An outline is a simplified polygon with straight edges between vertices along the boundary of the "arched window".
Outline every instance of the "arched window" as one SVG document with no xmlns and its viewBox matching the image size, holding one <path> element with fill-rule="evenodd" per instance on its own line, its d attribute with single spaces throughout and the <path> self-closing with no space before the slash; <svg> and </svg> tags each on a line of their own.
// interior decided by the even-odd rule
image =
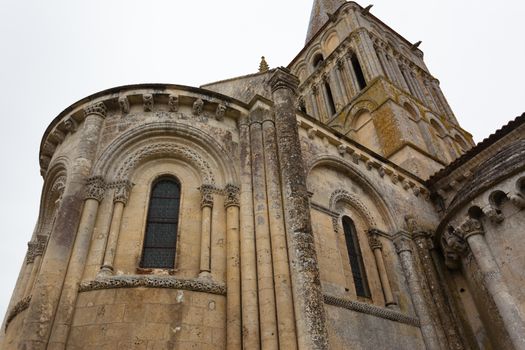
<svg viewBox="0 0 525 350">
<path fill-rule="evenodd" d="M 325 80 L 324 86 L 326 91 L 326 95 L 329 109 L 330 116 L 332 116 L 336 111 L 336 107 L 334 101 L 332 92 L 329 84 Z"/>
<path fill-rule="evenodd" d="M 174 268 L 179 215 L 180 195 L 180 184 L 175 178 L 169 177 L 162 177 L 153 183 L 149 204 L 147 219 L 146 231 L 142 256 L 140 266 L 143 268 Z"/>
<path fill-rule="evenodd" d="M 314 69 L 317 69 L 324 61 L 324 59 L 321 53 L 315 55 L 312 62 Z"/>
<path fill-rule="evenodd" d="M 348 255 L 352 273 L 357 296 L 370 298 L 370 292 L 363 260 L 355 226 L 351 218 L 347 216 L 343 216 L 342 221 Z"/>
<path fill-rule="evenodd" d="M 364 89 L 366 86 L 366 81 L 361 66 L 357 57 L 354 53 L 351 57 L 351 62 L 355 75 L 356 76 L 358 85 L 360 90 Z"/>
</svg>

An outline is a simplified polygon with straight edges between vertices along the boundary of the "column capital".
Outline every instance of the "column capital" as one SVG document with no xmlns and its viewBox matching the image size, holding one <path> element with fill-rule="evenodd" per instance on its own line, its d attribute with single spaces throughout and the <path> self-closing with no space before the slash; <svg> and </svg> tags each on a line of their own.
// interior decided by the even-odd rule
<svg viewBox="0 0 525 350">
<path fill-rule="evenodd" d="M 282 67 L 278 67 L 275 71 L 269 81 L 269 85 L 271 89 L 272 93 L 280 89 L 287 89 L 296 94 L 299 84 L 299 79 L 290 73 L 289 69 Z"/>
<path fill-rule="evenodd" d="M 397 254 L 401 254 L 403 252 L 412 252 L 412 248 L 411 241 L 410 239 L 404 236 L 398 235 L 394 240 L 394 244 L 396 251 Z"/>
<path fill-rule="evenodd" d="M 90 105 L 84 108 L 84 114 L 86 117 L 90 115 L 97 115 L 103 118 L 106 118 L 106 114 L 107 110 L 105 105 L 103 102 L 99 102 Z"/>
<path fill-rule="evenodd" d="M 383 232 L 375 228 L 372 228 L 368 230 L 368 238 L 369 244 L 372 250 L 378 249 L 382 249 L 382 244 L 380 240 L 379 239 L 379 235 L 383 234 Z"/>
<path fill-rule="evenodd" d="M 86 184 L 85 195 L 85 199 L 94 199 L 101 203 L 104 196 L 106 187 L 105 182 L 102 176 L 95 176 L 87 179 Z"/>
<path fill-rule="evenodd" d="M 455 269 L 459 267 L 460 258 L 465 254 L 467 250 L 467 246 L 466 242 L 462 236 L 451 227 L 449 230 L 445 230 L 441 238 L 441 244 L 445 258 L 445 265 L 451 269 Z"/>
<path fill-rule="evenodd" d="M 127 180 L 121 180 L 114 183 L 113 183 L 111 187 L 115 188 L 114 201 L 114 203 L 120 202 L 126 205 L 129 198 L 129 193 L 132 186 L 131 182 Z"/>
<path fill-rule="evenodd" d="M 484 233 L 484 229 L 481 222 L 477 219 L 472 218 L 468 216 L 463 222 L 456 231 L 466 240 L 470 237 L 478 234 L 483 235 Z"/>
<path fill-rule="evenodd" d="M 213 194 L 215 191 L 215 187 L 212 185 L 207 184 L 203 184 L 199 189 L 200 189 L 201 195 L 201 208 L 208 207 L 212 208 L 213 206 Z"/>
<path fill-rule="evenodd" d="M 224 191 L 226 196 L 225 199 L 224 204 L 225 208 L 228 208 L 232 206 L 240 207 L 239 194 L 240 190 L 239 187 L 232 184 L 227 184 L 225 187 Z"/>
</svg>

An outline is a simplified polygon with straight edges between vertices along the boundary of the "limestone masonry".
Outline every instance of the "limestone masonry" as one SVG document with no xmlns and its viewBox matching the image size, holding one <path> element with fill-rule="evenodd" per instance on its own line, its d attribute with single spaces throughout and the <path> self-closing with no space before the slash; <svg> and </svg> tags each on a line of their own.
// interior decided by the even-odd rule
<svg viewBox="0 0 525 350">
<path fill-rule="evenodd" d="M 74 103 L 53 120 L 42 138 L 39 161 L 44 182 L 39 217 L 1 331 L 2 349 L 224 349 L 232 350 L 383 349 L 525 349 L 525 113 L 479 144 L 459 124 L 434 77 L 426 67 L 417 43 L 410 43 L 357 3 L 340 0 L 315 0 L 305 46 L 287 67 L 270 69 L 263 57 L 257 73 L 205 85 L 199 88 L 165 84 L 144 84 L 118 87 L 99 92 Z"/>
</svg>

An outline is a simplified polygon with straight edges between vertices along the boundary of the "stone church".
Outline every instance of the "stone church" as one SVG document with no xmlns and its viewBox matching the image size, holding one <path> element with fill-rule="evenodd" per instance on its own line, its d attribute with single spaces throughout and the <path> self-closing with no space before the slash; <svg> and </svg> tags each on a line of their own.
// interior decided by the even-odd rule
<svg viewBox="0 0 525 350">
<path fill-rule="evenodd" d="M 475 146 L 470 134 L 461 127 L 442 92 L 438 80 L 429 72 L 417 43 L 409 42 L 359 4 L 342 0 L 315 0 L 304 47 L 286 67 L 270 69 L 263 59 L 257 73 L 194 87 L 166 84 L 145 84 L 117 87 L 96 93 L 69 106 L 50 123 L 40 145 L 40 168 L 44 180 L 39 217 L 1 330 L 3 349 L 242 349 L 246 350 L 367 349 L 525 349 L 525 113 Z"/>
</svg>

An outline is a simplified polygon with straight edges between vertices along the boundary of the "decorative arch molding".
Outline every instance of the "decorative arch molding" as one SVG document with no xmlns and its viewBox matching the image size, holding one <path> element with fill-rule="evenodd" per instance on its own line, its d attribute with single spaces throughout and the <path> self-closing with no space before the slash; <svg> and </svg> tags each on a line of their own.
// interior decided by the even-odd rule
<svg viewBox="0 0 525 350">
<path fill-rule="evenodd" d="M 187 160 L 195 166 L 200 172 L 204 183 L 207 184 L 214 185 L 216 181 L 211 167 L 206 160 L 193 150 L 186 146 L 171 142 L 157 142 L 159 143 L 148 144 L 140 148 L 127 157 L 121 164 L 116 173 L 115 177 L 116 181 L 122 181 L 129 180 L 134 170 L 140 164 L 148 160 L 163 157 L 173 157 Z"/>
<path fill-rule="evenodd" d="M 405 105 L 409 106 L 411 110 L 415 113 L 414 117 L 418 120 L 422 118 L 421 112 L 417 105 L 411 101 L 408 97 L 402 94 L 398 95 L 398 104 L 404 108 L 405 109 L 406 109 Z"/>
<path fill-rule="evenodd" d="M 307 179 L 311 172 L 317 167 L 325 165 L 341 170 L 350 175 L 350 178 L 363 188 L 363 190 L 369 194 L 381 215 L 387 228 L 387 232 L 395 232 L 399 225 L 396 224 L 392 214 L 394 211 L 390 205 L 382 199 L 379 192 L 371 182 L 357 169 L 350 163 L 343 159 L 330 155 L 321 155 L 311 159 L 308 163 L 307 168 Z M 369 221 L 376 224 L 373 227 L 381 229 L 377 224 L 376 220 Z M 358 200 L 353 202 L 355 203 L 361 202 L 356 196 L 352 196 Z M 331 200 L 329 204 L 331 209 L 332 204 Z M 362 208 L 367 208 L 363 204 Z M 368 215 L 373 218 L 372 214 Z M 356 204 L 357 207 L 360 204 Z"/>
<path fill-rule="evenodd" d="M 238 183 L 238 176 L 234 167 L 235 161 L 230 157 L 230 153 L 208 134 L 194 127 L 177 122 L 166 121 L 145 124 L 134 128 L 121 135 L 108 146 L 94 165 L 93 175 L 108 176 L 113 175 L 114 179 L 123 176 L 129 176 L 134 167 L 151 157 L 166 156 L 172 156 L 181 157 L 188 160 L 202 172 L 203 180 L 213 184 L 218 180 L 216 174 L 221 174 L 225 183 Z M 200 152 L 204 152 L 217 162 L 219 169 L 214 169 Z M 169 137 L 177 137 L 182 140 L 192 142 L 195 146 L 195 150 L 190 146 L 179 143 Z M 156 137 L 160 139 L 154 143 L 146 143 Z M 144 147 L 136 148 L 138 143 L 144 143 Z M 130 156 L 123 156 L 132 151 Z"/>
<path fill-rule="evenodd" d="M 367 222 L 368 227 L 373 228 L 377 227 L 376 221 L 371 213 L 368 209 L 360 200 L 357 196 L 343 189 L 336 189 L 330 197 L 329 206 L 330 210 L 337 213 L 337 205 L 339 202 L 343 202 L 347 203 L 357 210 L 358 212 Z M 337 231 L 338 224 L 336 222 L 333 228 Z"/>
<path fill-rule="evenodd" d="M 343 124 L 345 129 L 351 128 L 353 129 L 355 122 L 356 117 L 360 115 L 363 111 L 370 112 L 374 111 L 377 107 L 376 103 L 370 100 L 364 100 L 356 102 L 348 112 L 346 116 Z"/>
</svg>

